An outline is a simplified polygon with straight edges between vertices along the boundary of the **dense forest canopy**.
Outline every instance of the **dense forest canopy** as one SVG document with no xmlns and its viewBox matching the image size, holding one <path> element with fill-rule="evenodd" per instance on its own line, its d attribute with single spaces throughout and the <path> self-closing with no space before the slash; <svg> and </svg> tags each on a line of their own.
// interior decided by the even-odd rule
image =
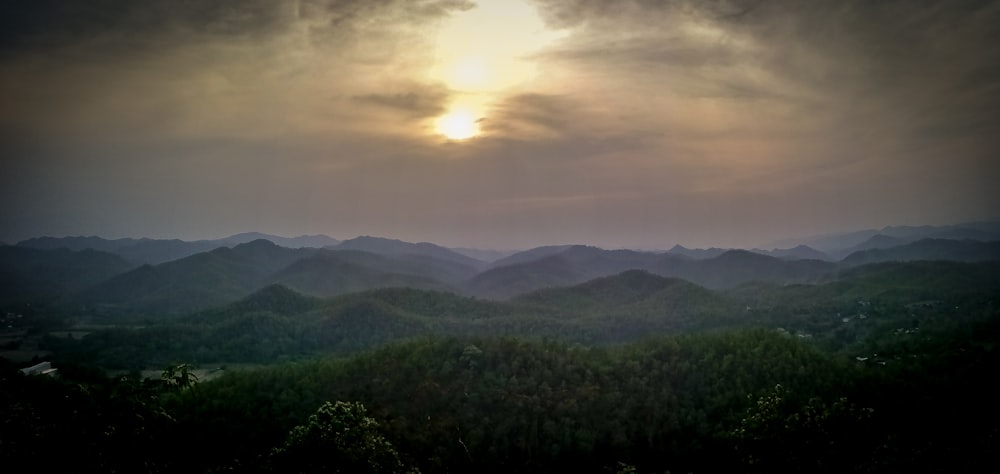
<svg viewBox="0 0 1000 474">
<path fill-rule="evenodd" d="M 701 258 L 569 246 L 538 249 L 497 266 L 477 266 L 431 247 L 439 257 L 398 253 L 417 247 L 374 241 L 387 252 L 289 250 L 264 242 L 252 242 L 123 272 L 121 259 L 89 250 L 4 249 L 6 278 L 44 300 L 8 299 L 2 368 L 0 463 L 18 466 L 58 449 L 47 465 L 69 472 L 713 472 L 972 472 L 990 464 L 1000 427 L 991 375 L 998 367 L 1000 268 L 996 261 L 917 260 L 854 264 L 799 260 L 731 251 Z M 323 288 L 323 278 L 368 278 L 374 287 L 323 296 L 275 281 L 249 291 L 269 274 Z M 121 283 L 144 295 L 139 306 L 96 304 L 93 296 Z M 469 294 L 469 289 L 490 280 L 507 289 L 523 287 L 516 275 L 547 275 L 510 298 Z M 191 300 L 159 307 L 178 297 L 170 278 L 186 278 Z M 44 361 L 58 376 L 27 375 L 27 366 Z M 408 284 L 441 280 L 415 273 L 420 267 L 452 279 L 445 285 Z M 203 309 L 191 301 L 215 301 L 220 292 L 242 297 Z M 289 276 L 302 267 L 323 271 Z"/>
</svg>

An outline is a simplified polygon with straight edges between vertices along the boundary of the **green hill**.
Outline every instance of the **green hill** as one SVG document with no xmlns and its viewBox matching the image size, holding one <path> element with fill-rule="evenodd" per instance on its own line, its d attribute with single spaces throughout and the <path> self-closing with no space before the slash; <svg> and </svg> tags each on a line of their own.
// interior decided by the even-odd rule
<svg viewBox="0 0 1000 474">
<path fill-rule="evenodd" d="M 63 248 L 48 250 L 11 246 L 0 246 L 0 305 L 23 305 L 29 303 L 45 306 L 52 306 L 55 302 L 66 300 L 67 295 L 96 284 L 123 272 L 130 270 L 133 266 L 118 256 L 105 252 L 93 250 L 82 250 L 76 251 Z"/>
</svg>

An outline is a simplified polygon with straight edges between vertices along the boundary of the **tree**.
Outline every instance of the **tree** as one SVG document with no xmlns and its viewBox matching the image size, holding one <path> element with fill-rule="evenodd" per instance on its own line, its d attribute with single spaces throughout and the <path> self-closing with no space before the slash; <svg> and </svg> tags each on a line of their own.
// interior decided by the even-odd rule
<svg viewBox="0 0 1000 474">
<path fill-rule="evenodd" d="M 179 364 L 179 365 L 167 367 L 161 374 L 161 381 L 164 386 L 169 388 L 186 389 L 193 387 L 198 383 L 199 379 L 193 371 L 193 367 L 187 364 Z"/>
<path fill-rule="evenodd" d="M 872 409 L 858 407 L 842 397 L 831 403 L 813 397 L 803 404 L 798 402 L 786 388 L 779 384 L 770 391 L 757 399 L 755 404 L 749 408 L 739 427 L 732 432 L 743 458 L 744 468 L 749 472 L 828 472 L 832 473 L 869 472 L 878 464 L 877 449 L 885 441 L 872 431 Z"/>
<path fill-rule="evenodd" d="M 325 402 L 304 424 L 294 427 L 289 433 L 285 444 L 271 453 L 271 467 L 276 472 L 317 473 L 321 472 L 346 473 L 397 473 L 410 472 L 403 465 L 395 448 L 380 432 L 378 422 L 367 415 L 365 407 L 359 402 Z"/>
</svg>

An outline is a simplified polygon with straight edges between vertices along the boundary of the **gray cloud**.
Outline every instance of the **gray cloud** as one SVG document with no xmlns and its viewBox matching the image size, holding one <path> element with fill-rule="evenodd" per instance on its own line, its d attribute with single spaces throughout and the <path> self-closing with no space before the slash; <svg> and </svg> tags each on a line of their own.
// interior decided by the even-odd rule
<svg viewBox="0 0 1000 474">
<path fill-rule="evenodd" d="M 764 115 L 779 108 L 789 111 L 784 118 L 792 123 L 815 122 L 821 134 L 861 134 L 877 129 L 902 141 L 922 142 L 931 134 L 947 140 L 959 135 L 977 137 L 985 148 L 992 146 L 989 136 L 1000 127 L 1000 87 L 1000 50 L 987 46 L 1000 41 L 1000 3 L 993 1 L 945 2 L 806 2 L 784 1 L 712 2 L 620 1 L 539 1 L 551 23 L 580 29 L 562 49 L 551 52 L 551 59 L 580 63 L 653 96 L 661 96 L 667 91 L 682 98 L 765 101 L 756 105 Z M 779 127 L 790 125 L 784 119 L 774 124 Z"/>
<path fill-rule="evenodd" d="M 352 100 L 362 104 L 372 105 L 395 110 L 418 117 L 430 117 L 444 113 L 447 99 L 447 93 L 439 89 L 434 89 L 417 92 L 387 93 L 376 93 L 352 96 Z"/>
<path fill-rule="evenodd" d="M 0 8 L 0 50 L 49 49 L 86 43 L 104 46 L 109 42 L 118 42 L 117 46 L 144 49 L 167 37 L 175 41 L 196 41 L 208 38 L 258 38 L 281 34 L 294 22 L 308 21 L 313 32 L 355 32 L 374 17 L 381 21 L 418 23 L 447 15 L 452 11 L 467 9 L 472 3 L 461 0 L 303 0 L 277 2 L 268 0 L 154 0 L 148 1 L 126 0 L 97 0 L 86 2 L 67 0 L 40 0 L 29 2 L 5 2 Z"/>
<path fill-rule="evenodd" d="M 530 138 L 562 136 L 579 126 L 580 122 L 586 122 L 580 114 L 585 114 L 585 107 L 580 101 L 562 95 L 526 93 L 509 97 L 496 106 L 493 117 L 485 122 L 484 129 L 488 132 L 493 132 L 500 135 Z"/>
<path fill-rule="evenodd" d="M 9 113 L 0 119 L 0 126 L 19 136 L 58 136 L 101 140 L 150 135 L 200 139 L 214 135 L 254 137 L 282 132 L 298 135 L 313 133 L 321 121 L 345 122 L 340 101 L 369 95 L 373 89 L 387 90 L 426 89 L 423 115 L 433 112 L 442 92 L 403 76 L 410 71 L 396 69 L 392 75 L 383 71 L 401 58 L 418 59 L 409 48 L 426 40 L 421 30 L 429 22 L 468 7 L 467 2 L 448 0 L 311 1 L 283 2 L 261 1 L 144 1 L 106 0 L 98 4 L 69 1 L 43 1 L 5 4 L 4 20 L 19 25 L 3 34 L 0 45 L 0 97 Z M 369 80 L 374 73 L 388 78 L 378 83 Z"/>
</svg>

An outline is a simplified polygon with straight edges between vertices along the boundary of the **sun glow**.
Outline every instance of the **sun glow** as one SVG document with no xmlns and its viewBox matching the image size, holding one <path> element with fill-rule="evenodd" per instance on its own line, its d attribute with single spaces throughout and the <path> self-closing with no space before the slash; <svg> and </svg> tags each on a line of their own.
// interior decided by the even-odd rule
<svg viewBox="0 0 1000 474">
<path fill-rule="evenodd" d="M 438 132 L 451 140 L 463 140 L 471 138 L 479 134 L 478 119 L 471 109 L 456 109 L 438 118 L 436 122 L 436 127 Z"/>
<path fill-rule="evenodd" d="M 463 140 L 480 134 L 479 121 L 488 114 L 491 106 L 535 79 L 538 73 L 532 54 L 561 37 L 564 33 L 547 30 L 534 7 L 524 0 L 479 0 L 474 8 L 455 15 L 442 25 L 435 48 L 436 61 L 429 71 L 430 80 L 446 84 L 451 93 L 451 108 L 434 122 L 437 132 L 452 140 Z"/>
</svg>

